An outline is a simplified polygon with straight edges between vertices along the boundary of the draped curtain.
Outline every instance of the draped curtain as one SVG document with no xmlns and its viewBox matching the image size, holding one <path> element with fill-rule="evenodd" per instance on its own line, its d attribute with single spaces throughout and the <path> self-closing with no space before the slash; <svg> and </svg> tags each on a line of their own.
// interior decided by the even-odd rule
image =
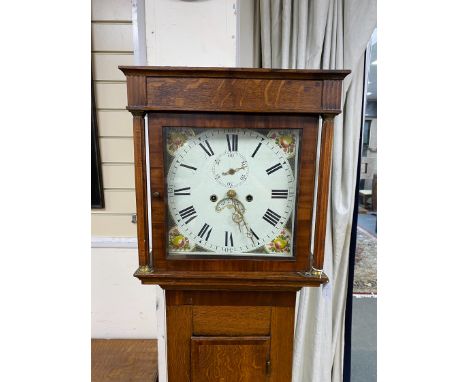
<svg viewBox="0 0 468 382">
<path fill-rule="evenodd" d="M 345 79 L 343 86 L 343 113 L 335 119 L 330 198 L 328 216 L 324 271 L 329 277 L 330 283 L 319 288 L 305 288 L 299 293 L 295 334 L 293 373 L 293 382 L 341 382 L 343 377 L 344 326 L 348 272 L 348 264 L 359 147 L 359 139 L 361 124 L 365 50 L 372 33 L 376 26 L 376 0 L 257 0 L 255 6 L 255 31 L 257 47 L 255 61 L 257 67 L 272 68 L 323 69 L 352 69 L 352 74 Z"/>
</svg>

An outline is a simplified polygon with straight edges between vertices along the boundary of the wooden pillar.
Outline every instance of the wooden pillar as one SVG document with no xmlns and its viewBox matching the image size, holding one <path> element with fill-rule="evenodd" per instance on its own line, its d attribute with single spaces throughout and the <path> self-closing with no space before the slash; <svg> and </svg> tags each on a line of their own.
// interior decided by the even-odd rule
<svg viewBox="0 0 468 382">
<path fill-rule="evenodd" d="M 322 127 L 320 147 L 319 173 L 318 180 L 316 211 L 314 242 L 313 261 L 312 265 L 315 271 L 323 271 L 324 254 L 326 231 L 327 215 L 329 190 L 331 169 L 333 140 L 334 119 L 334 115 L 324 115 Z"/>
<path fill-rule="evenodd" d="M 137 231 L 138 249 L 139 269 L 148 271 L 151 267 L 149 255 L 148 220 L 148 216 L 146 172 L 146 155 L 145 132 L 145 127 L 144 112 L 133 111 L 133 130 L 134 152 L 135 184 L 137 215 Z"/>
</svg>

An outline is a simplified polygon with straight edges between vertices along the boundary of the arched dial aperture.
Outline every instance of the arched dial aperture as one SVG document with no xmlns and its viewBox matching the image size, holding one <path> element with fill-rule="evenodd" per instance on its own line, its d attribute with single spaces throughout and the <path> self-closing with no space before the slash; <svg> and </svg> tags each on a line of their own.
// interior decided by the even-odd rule
<svg viewBox="0 0 468 382">
<path fill-rule="evenodd" d="M 199 247 L 205 250 L 203 254 L 224 253 L 232 255 L 252 255 L 251 251 L 255 251 L 274 240 L 280 233 L 294 213 L 296 194 L 296 175 L 285 152 L 275 141 L 255 130 L 245 129 L 206 129 L 201 133 L 190 137 L 175 153 L 167 174 L 168 208 L 179 232 Z"/>
</svg>

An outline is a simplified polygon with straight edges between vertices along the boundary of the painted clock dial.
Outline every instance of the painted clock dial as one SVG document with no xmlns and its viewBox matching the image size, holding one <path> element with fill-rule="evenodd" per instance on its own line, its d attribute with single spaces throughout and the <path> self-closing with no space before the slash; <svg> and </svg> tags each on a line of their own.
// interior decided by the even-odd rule
<svg viewBox="0 0 468 382">
<path fill-rule="evenodd" d="M 215 129 L 165 128 L 166 148 L 166 173 L 168 220 L 168 235 L 167 242 L 169 256 L 178 255 L 280 256 L 285 257 L 293 256 L 294 223 L 295 219 L 298 157 L 300 138 L 300 130 Z"/>
</svg>

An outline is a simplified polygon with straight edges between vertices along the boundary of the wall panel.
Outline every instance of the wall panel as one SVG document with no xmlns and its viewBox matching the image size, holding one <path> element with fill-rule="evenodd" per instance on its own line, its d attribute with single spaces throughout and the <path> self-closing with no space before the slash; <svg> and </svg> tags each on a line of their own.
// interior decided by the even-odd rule
<svg viewBox="0 0 468 382">
<path fill-rule="evenodd" d="M 109 163 L 109 164 L 102 164 L 103 176 L 103 183 L 104 189 L 134 189 L 134 168 L 133 164 L 126 164 L 122 165 Z"/>
<path fill-rule="evenodd" d="M 91 216 L 91 228 L 93 236 L 124 237 L 136 237 L 136 224 L 131 222 L 132 217 L 131 214 L 105 214 L 93 213 Z M 131 277 L 130 273 L 127 277 Z"/>
<path fill-rule="evenodd" d="M 99 128 L 99 137 L 108 137 L 112 136 L 117 137 L 133 137 L 133 132 L 132 117 L 131 113 L 125 110 L 101 110 L 97 112 L 97 120 Z"/>
<path fill-rule="evenodd" d="M 109 163 L 113 162 L 124 163 L 133 163 L 133 142 L 132 138 L 115 138 L 107 137 L 105 138 L 100 138 L 101 159 L 103 163 Z"/>
<path fill-rule="evenodd" d="M 133 53 L 133 42 L 132 27 L 131 23 L 92 23 L 92 52 L 100 51 L 125 52 Z"/>
<path fill-rule="evenodd" d="M 126 83 L 110 83 L 96 82 L 95 86 L 96 92 L 96 107 L 99 109 L 125 109 L 127 104 L 127 100 Z"/>
<path fill-rule="evenodd" d="M 132 19 L 132 0 L 94 0 L 91 2 L 92 16 L 92 21 L 128 21 Z"/>
<path fill-rule="evenodd" d="M 119 65 L 132 65 L 134 57 L 133 54 L 127 53 L 128 54 L 112 53 L 93 53 L 92 56 L 94 75 L 94 80 L 98 81 L 102 80 L 107 81 L 125 81 L 125 76 L 118 68 Z"/>
<path fill-rule="evenodd" d="M 119 213 L 132 214 L 136 213 L 135 196 L 134 190 L 124 190 L 119 189 L 115 190 L 104 190 L 105 204 L 105 209 L 93 211 L 97 214 L 114 213 Z"/>
</svg>

